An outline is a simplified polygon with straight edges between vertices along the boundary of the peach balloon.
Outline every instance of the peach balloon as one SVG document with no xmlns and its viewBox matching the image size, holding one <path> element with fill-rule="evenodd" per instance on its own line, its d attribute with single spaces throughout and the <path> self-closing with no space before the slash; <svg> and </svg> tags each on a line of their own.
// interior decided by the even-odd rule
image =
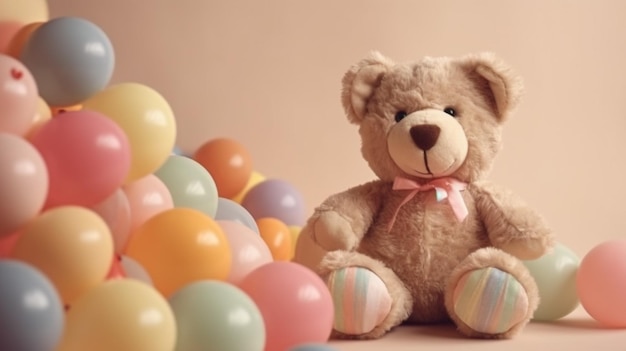
<svg viewBox="0 0 626 351">
<path fill-rule="evenodd" d="M 65 303 L 70 304 L 87 291 L 103 281 L 109 271 L 113 254 L 113 243 L 110 232 L 105 222 L 94 212 L 86 208 L 75 206 L 63 206 L 46 211 L 31 222 L 23 232 L 18 240 L 10 257 L 27 262 L 40 270 L 51 280 Z"/>
<path fill-rule="evenodd" d="M 129 203 L 131 219 L 130 228 L 130 233 L 134 232 L 137 228 L 153 216 L 162 212 L 173 208 L 173 199 L 167 187 L 155 174 L 150 174 L 146 176 L 127 184 L 123 185 L 122 188 L 127 198 Z"/>
<path fill-rule="evenodd" d="M 115 252 L 119 253 L 123 252 L 129 237 L 131 222 L 130 205 L 125 193 L 120 187 L 103 201 L 91 207 L 106 223 L 111 232 L 114 243 Z"/>
<path fill-rule="evenodd" d="M 44 160 L 37 150 L 29 143 L 21 137 L 10 134 L 0 132 L 0 237 L 13 233 L 38 215 L 44 204 L 49 188 L 49 176 Z"/>
<path fill-rule="evenodd" d="M 596 246 L 585 255 L 580 264 L 576 279 L 576 288 L 581 304 L 588 313 L 603 326 L 615 328 L 626 328 L 626 239 L 606 241 Z"/>
</svg>

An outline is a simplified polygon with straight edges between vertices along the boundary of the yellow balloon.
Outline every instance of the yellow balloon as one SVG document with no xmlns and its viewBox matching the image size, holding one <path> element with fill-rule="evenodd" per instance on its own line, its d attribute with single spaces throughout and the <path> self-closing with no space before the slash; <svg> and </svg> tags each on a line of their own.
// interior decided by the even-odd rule
<svg viewBox="0 0 626 351">
<path fill-rule="evenodd" d="M 256 171 L 253 171 L 248 181 L 242 190 L 236 195 L 230 200 L 232 200 L 240 204 L 241 204 L 242 201 L 244 197 L 251 188 L 258 184 L 266 179 L 266 177 Z"/>
<path fill-rule="evenodd" d="M 46 0 L 22 0 L 18 1 L 12 0 L 0 0 L 0 21 L 13 21 L 26 24 L 34 22 L 47 21 L 49 18 L 48 6 Z"/>
<path fill-rule="evenodd" d="M 86 208 L 75 206 L 63 206 L 48 210 L 33 220 L 25 229 L 18 240 L 11 256 L 16 259 L 27 262 L 39 269 L 49 278 L 56 288 L 65 304 L 70 304 L 83 294 L 103 281 L 109 271 L 114 253 L 113 248 L 113 242 L 109 229 L 103 219 L 94 212 Z"/>
<path fill-rule="evenodd" d="M 167 301 L 151 286 L 133 279 L 120 279 L 105 282 L 92 289 L 72 305 L 66 316 L 66 325 L 63 338 L 57 351 L 111 351 L 115 350 L 150 351 L 169 351 L 174 350 L 177 330 L 174 315 Z"/>
<path fill-rule="evenodd" d="M 295 251 L 298 239 L 299 236 L 302 228 L 299 226 L 289 226 L 289 227 L 291 234 L 292 241 L 291 242 L 292 246 L 292 250 L 290 260 L 295 256 Z"/>
<path fill-rule="evenodd" d="M 174 146 L 176 135 L 176 122 L 171 108 L 163 96 L 153 89 L 144 85 L 136 83 L 122 83 L 110 87 L 94 95 L 83 103 L 83 109 L 98 111 L 115 121 L 124 131 L 128 137 L 131 149 L 131 168 L 127 177 L 126 184 L 155 172 L 166 160 Z"/>
<path fill-rule="evenodd" d="M 163 211 L 147 220 L 132 234 L 126 249 L 126 254 L 143 266 L 151 277 L 155 286 L 164 296 L 168 297 L 177 290 L 190 283 L 204 279 L 226 280 L 230 273 L 232 262 L 232 256 L 228 240 L 221 228 L 216 221 L 204 213 L 194 209 L 181 207 Z"/>
<path fill-rule="evenodd" d="M 30 138 L 35 134 L 37 130 L 49 120 L 50 120 L 52 115 L 52 111 L 43 98 L 38 97 L 37 109 L 34 116 L 30 127 L 26 134 L 25 133 L 26 138 Z"/>
</svg>

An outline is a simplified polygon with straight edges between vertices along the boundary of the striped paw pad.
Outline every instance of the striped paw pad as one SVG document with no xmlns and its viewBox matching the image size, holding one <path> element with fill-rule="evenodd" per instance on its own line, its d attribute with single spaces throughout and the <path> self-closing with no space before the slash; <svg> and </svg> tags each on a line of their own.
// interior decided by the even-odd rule
<svg viewBox="0 0 626 351">
<path fill-rule="evenodd" d="M 525 319 L 529 308 L 528 297 L 524 288 L 512 275 L 496 268 L 489 267 L 475 270 L 464 274 L 457 284 L 453 295 L 454 303 L 454 309 L 458 317 L 469 327 L 478 332 L 489 334 L 499 334 L 507 331 Z"/>
<path fill-rule="evenodd" d="M 359 267 L 349 267 L 332 272 L 326 281 L 332 296 L 335 309 L 334 329 L 340 332 L 351 335 L 358 335 L 370 332 L 385 319 L 391 308 L 391 298 L 385 285 L 381 279 L 370 270 Z"/>
</svg>

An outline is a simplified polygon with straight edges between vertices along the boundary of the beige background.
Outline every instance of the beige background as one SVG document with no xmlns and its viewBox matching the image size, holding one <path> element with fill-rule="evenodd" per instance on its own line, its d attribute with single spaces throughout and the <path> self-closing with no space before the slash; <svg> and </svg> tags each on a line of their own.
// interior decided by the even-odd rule
<svg viewBox="0 0 626 351">
<path fill-rule="evenodd" d="M 328 195 L 373 178 L 360 155 L 356 128 L 346 121 L 339 103 L 339 83 L 345 69 L 374 48 L 401 62 L 427 55 L 457 55 L 484 50 L 495 51 L 526 78 L 526 99 L 505 132 L 505 148 L 498 160 L 491 178 L 515 190 L 545 215 L 563 243 L 582 255 L 603 240 L 626 237 L 624 229 L 626 185 L 624 180 L 626 137 L 626 2 L 618 0 L 492 1 L 350 0 L 330 1 L 265 0 L 261 1 L 197 0 L 49 0 L 51 16 L 72 15 L 85 17 L 101 26 L 111 38 L 117 53 L 115 81 L 137 81 L 159 90 L 172 105 L 179 123 L 178 145 L 189 152 L 211 137 L 232 137 L 245 144 L 253 155 L 256 170 L 268 176 L 286 179 L 301 189 L 310 211 Z M 374 349 L 393 344 L 397 350 L 437 344 L 466 349 L 517 348 L 526 349 L 568 345 L 569 349 L 590 349 L 595 344 L 605 350 L 625 350 L 626 332 L 596 330 L 582 311 L 567 323 L 546 326 L 534 325 L 517 342 L 486 344 L 448 338 L 449 331 L 437 329 L 401 330 L 379 343 L 339 344 L 342 350 Z"/>
</svg>

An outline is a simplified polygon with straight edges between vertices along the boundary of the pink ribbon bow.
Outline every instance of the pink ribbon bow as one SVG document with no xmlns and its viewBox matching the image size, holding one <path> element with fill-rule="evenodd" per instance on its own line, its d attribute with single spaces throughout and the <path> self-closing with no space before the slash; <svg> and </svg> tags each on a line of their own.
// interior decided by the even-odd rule
<svg viewBox="0 0 626 351">
<path fill-rule="evenodd" d="M 447 198 L 449 204 L 458 220 L 463 221 L 468 214 L 467 208 L 462 196 L 461 191 L 465 189 L 467 184 L 451 177 L 446 177 L 435 179 L 427 183 L 422 185 L 410 179 L 402 177 L 396 177 L 393 184 L 392 190 L 412 190 L 398 206 L 394 214 L 388 227 L 388 232 L 392 228 L 399 211 L 401 207 L 412 199 L 418 192 L 431 190 L 434 189 L 436 193 L 436 201 L 442 201 Z"/>
</svg>

